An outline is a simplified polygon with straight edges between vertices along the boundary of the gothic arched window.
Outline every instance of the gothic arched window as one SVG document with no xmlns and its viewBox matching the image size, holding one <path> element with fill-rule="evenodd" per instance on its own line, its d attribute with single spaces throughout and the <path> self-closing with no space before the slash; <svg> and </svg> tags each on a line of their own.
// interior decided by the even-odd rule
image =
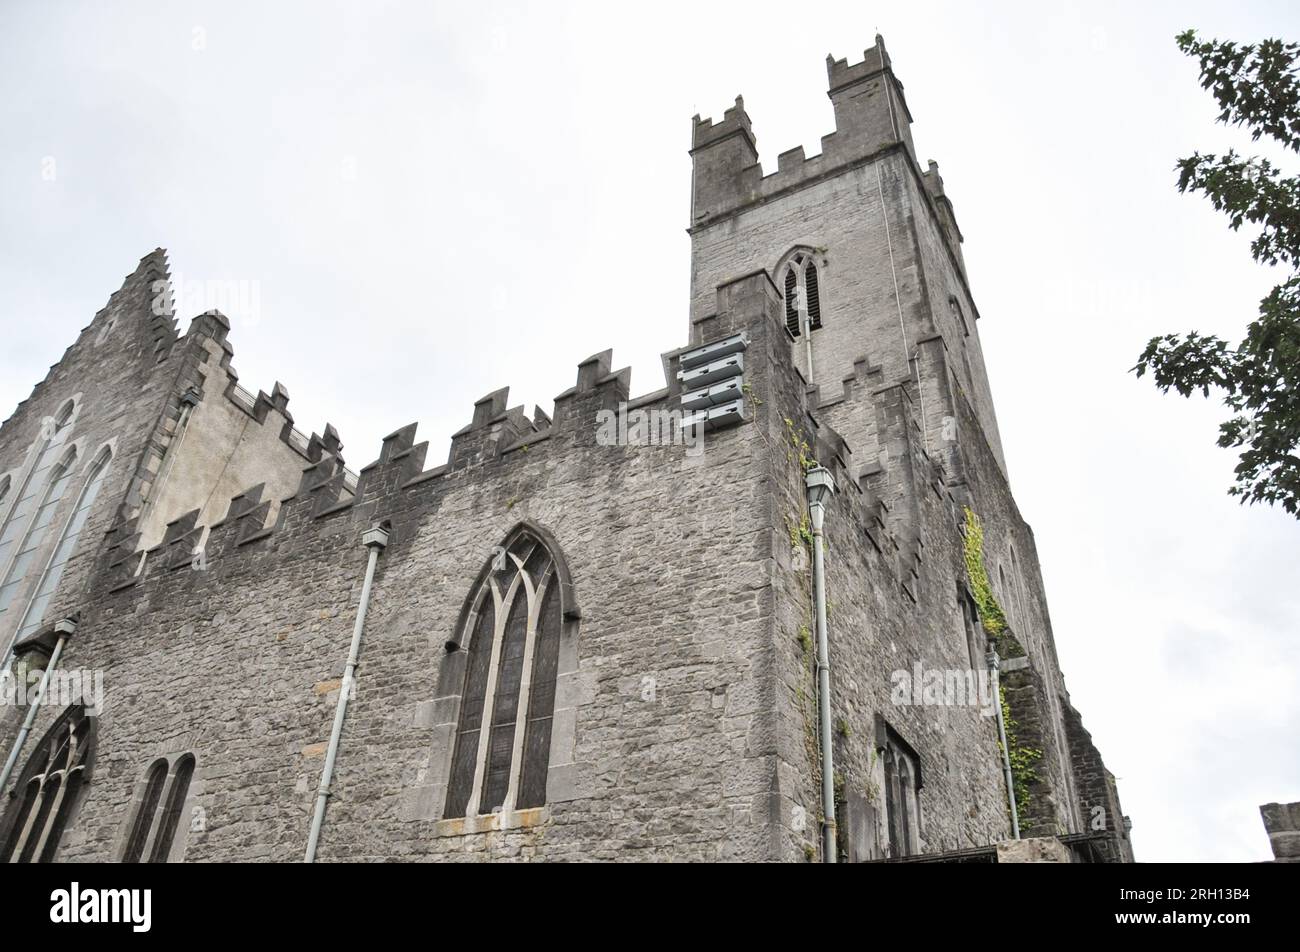
<svg viewBox="0 0 1300 952">
<path fill-rule="evenodd" d="M 195 768 L 195 757 L 186 753 L 170 765 L 166 757 L 155 761 L 147 772 L 123 855 L 123 863 L 143 863 L 147 850 L 149 863 L 165 863 L 170 855 Z"/>
<path fill-rule="evenodd" d="M 563 563 L 538 533 L 521 527 L 496 551 L 466 603 L 456 640 L 448 649 L 465 651 L 465 673 L 455 734 L 444 818 L 468 817 L 538 807 L 545 803 L 564 618 L 571 612 Z"/>
<path fill-rule="evenodd" d="M 29 457 L 33 461 L 16 482 L 19 488 L 13 494 L 6 494 L 3 501 L 11 504 L 5 509 L 0 509 L 0 576 L 4 575 L 13 554 L 16 538 L 25 531 L 42 490 L 46 486 L 50 468 L 54 465 L 66 438 L 75 407 L 74 401 L 68 400 L 54 417 L 47 418 L 42 422 L 41 431 Z"/>
<path fill-rule="evenodd" d="M 17 539 L 17 544 L 9 546 L 14 550 L 3 569 L 0 585 L 0 625 L 6 614 L 40 549 L 53 518 L 56 509 L 72 477 L 76 454 L 75 446 L 57 463 L 50 468 L 42 493 L 31 497 L 36 503 L 30 518 L 13 521 L 14 534 L 10 542 Z M 17 635 L 16 630 L 6 646 L 3 657 L 6 662 Z M 25 503 L 21 500 L 14 509 L 23 509 Z M 7 543 L 0 539 L 0 549 L 4 549 Z"/>
<path fill-rule="evenodd" d="M 781 270 L 780 286 L 783 292 L 786 324 L 791 334 L 796 337 L 802 335 L 805 325 L 809 331 L 821 328 L 821 307 L 818 269 L 812 253 L 806 250 L 795 252 L 786 262 Z"/>
<path fill-rule="evenodd" d="M 3 848 L 0 852 L 0 862 L 51 862 L 54 857 L 67 824 L 78 803 L 82 789 L 87 782 L 94 742 L 94 720 L 80 703 L 64 711 L 38 744 L 14 787 L 3 824 Z"/>
<path fill-rule="evenodd" d="M 163 758 L 152 764 L 146 777 L 145 786 L 132 825 L 123 859 L 127 863 L 137 863 L 141 861 L 156 814 L 168 772 L 168 762 Z"/>
<path fill-rule="evenodd" d="M 150 863 L 161 863 L 166 862 L 171 851 L 195 768 L 195 757 L 187 754 L 179 759 L 174 766 L 172 775 L 171 784 L 163 812 L 160 817 L 161 825 L 156 836 L 150 855 Z"/>
<path fill-rule="evenodd" d="M 919 851 L 921 773 L 918 755 L 890 725 L 879 719 L 877 723 L 877 747 L 882 761 L 884 784 L 886 824 L 890 857 L 912 856 Z"/>
<path fill-rule="evenodd" d="M 86 522 L 105 477 L 112 457 L 111 450 L 105 446 L 96 457 L 88 469 L 74 509 L 63 528 L 58 544 L 43 572 L 36 590 L 32 596 L 16 635 L 18 641 L 38 628 L 61 579 L 65 565 L 76 549 L 79 536 Z"/>
</svg>

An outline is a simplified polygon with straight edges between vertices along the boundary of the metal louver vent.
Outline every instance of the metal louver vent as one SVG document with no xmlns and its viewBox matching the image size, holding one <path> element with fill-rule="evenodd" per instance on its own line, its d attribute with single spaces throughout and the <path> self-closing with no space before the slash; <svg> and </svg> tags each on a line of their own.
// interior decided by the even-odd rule
<svg viewBox="0 0 1300 952">
<path fill-rule="evenodd" d="M 810 259 L 806 264 L 805 277 L 805 289 L 809 319 L 809 329 L 816 329 L 821 327 L 821 319 L 817 267 Z"/>
<path fill-rule="evenodd" d="M 797 277 L 794 265 L 787 267 L 784 282 L 785 304 L 785 314 L 787 327 L 791 334 L 796 337 L 800 335 L 800 317 L 797 306 Z"/>
</svg>

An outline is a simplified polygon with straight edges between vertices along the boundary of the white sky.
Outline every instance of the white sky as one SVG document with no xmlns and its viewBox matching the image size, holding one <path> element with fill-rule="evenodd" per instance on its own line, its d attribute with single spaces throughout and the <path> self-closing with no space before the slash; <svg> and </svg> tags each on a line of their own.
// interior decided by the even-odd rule
<svg viewBox="0 0 1300 952">
<path fill-rule="evenodd" d="M 937 158 L 960 223 L 1006 450 L 1021 509 L 1035 529 L 1067 684 L 1119 784 L 1139 860 L 1262 860 L 1270 856 L 1257 805 L 1300 799 L 1298 522 L 1279 511 L 1241 508 L 1226 496 L 1234 458 L 1215 447 L 1219 407 L 1162 395 L 1126 373 L 1150 335 L 1193 327 L 1237 340 L 1265 292 L 1280 278 L 1250 261 L 1247 234 L 1233 235 L 1204 199 L 1176 194 L 1175 159 L 1249 141 L 1212 123 L 1217 109 L 1172 39 L 1185 26 L 1228 39 L 1300 38 L 1300 8 L 1293 4 L 617 3 L 6 3 L 0 10 L 0 408 L 22 400 L 144 254 L 161 244 L 184 279 L 254 281 L 261 313 L 231 310 L 236 367 L 250 390 L 286 383 L 300 429 L 337 425 L 354 469 L 376 457 L 382 435 L 416 419 L 435 466 L 481 395 L 509 383 L 515 403 L 544 405 L 573 382 L 578 361 L 611 345 L 639 394 L 663 386 L 658 354 L 686 342 L 690 116 L 720 114 L 743 92 L 766 167 L 801 142 L 811 156 L 834 123 L 826 95 L 825 54 L 855 61 L 882 31 L 906 90 L 921 159 Z"/>
</svg>

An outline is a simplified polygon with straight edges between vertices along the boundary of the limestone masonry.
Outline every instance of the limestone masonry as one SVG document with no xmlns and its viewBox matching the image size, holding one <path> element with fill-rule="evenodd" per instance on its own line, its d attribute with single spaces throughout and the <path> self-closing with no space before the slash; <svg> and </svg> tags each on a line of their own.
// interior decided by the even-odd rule
<svg viewBox="0 0 1300 952">
<path fill-rule="evenodd" d="M 1132 852 L 1114 781 L 1071 702 L 1059 667 L 1033 536 L 1011 493 L 953 206 L 935 163 L 918 163 L 903 89 L 880 37 L 861 63 L 827 60 L 836 127 L 811 159 L 795 148 L 765 173 L 741 98 L 718 120 L 694 118 L 689 335 L 663 357 L 667 387 L 638 396 L 607 350 L 587 358 L 549 416 L 510 405 L 506 388 L 479 399 L 438 466 L 411 424 L 387 436 L 374 463 L 348 470 L 335 429 L 297 430 L 285 387 L 252 394 L 237 381 L 226 318 L 205 312 L 181 334 L 169 304 L 167 255 L 150 252 L 0 430 L 0 627 L 11 694 L 52 672 L 29 733 L 24 703 L 0 707 L 4 755 L 21 745 L 0 799 L 3 860 L 301 861 L 307 846 L 355 628 L 362 622 L 358 664 L 329 781 L 317 860 L 819 860 L 822 814 L 806 468 L 827 466 L 837 486 L 825 523 L 837 843 L 842 861 L 1131 861 Z M 1001 706 L 989 664 L 1000 658 Z"/>
</svg>

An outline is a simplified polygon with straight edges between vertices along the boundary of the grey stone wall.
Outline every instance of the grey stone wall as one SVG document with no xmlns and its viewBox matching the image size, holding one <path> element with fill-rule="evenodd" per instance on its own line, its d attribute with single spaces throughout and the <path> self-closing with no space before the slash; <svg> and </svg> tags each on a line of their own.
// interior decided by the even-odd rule
<svg viewBox="0 0 1300 952">
<path fill-rule="evenodd" d="M 1276 863 L 1293 863 L 1300 862 L 1300 802 L 1287 804 L 1272 803 L 1260 806 L 1261 813 Z"/>
</svg>

